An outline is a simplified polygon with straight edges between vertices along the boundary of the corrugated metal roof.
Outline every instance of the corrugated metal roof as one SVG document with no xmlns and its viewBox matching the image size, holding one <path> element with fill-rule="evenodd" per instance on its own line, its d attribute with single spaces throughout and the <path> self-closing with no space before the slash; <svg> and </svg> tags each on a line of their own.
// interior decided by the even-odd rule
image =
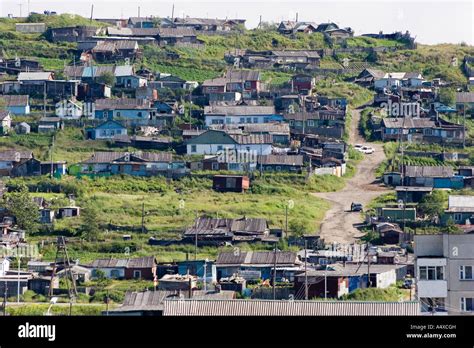
<svg viewBox="0 0 474 348">
<path fill-rule="evenodd" d="M 440 166 L 405 166 L 405 176 L 408 177 L 450 177 L 454 176 L 454 172 L 452 167 Z"/>
<path fill-rule="evenodd" d="M 0 110 L 0 120 L 4 120 L 6 118 L 10 116 L 10 112 L 7 110 Z"/>
<path fill-rule="evenodd" d="M 244 116 L 261 115 L 271 115 L 275 114 L 275 106 L 262 106 L 240 105 L 212 105 L 210 106 L 205 106 L 204 113 L 206 115 L 234 115 L 238 116 L 240 115 Z"/>
<path fill-rule="evenodd" d="M 230 252 L 223 252 L 219 253 L 216 263 L 218 266 L 247 264 L 256 265 L 273 265 L 275 262 L 275 253 L 272 251 L 242 251 L 238 253 Z M 285 265 L 293 265 L 296 263 L 297 257 L 296 253 L 292 252 L 280 251 L 276 251 L 276 264 L 280 266 Z"/>
<path fill-rule="evenodd" d="M 120 152 L 95 152 L 91 157 L 83 162 L 85 164 L 103 163 L 122 162 L 128 162 L 132 161 L 133 157 L 140 159 L 146 162 L 172 162 L 172 154 L 165 152 L 152 153 L 146 152 L 136 152 L 132 153 Z M 128 154 L 130 157 L 130 161 L 119 161 L 124 158 Z"/>
<path fill-rule="evenodd" d="M 129 259 L 116 259 L 112 258 L 106 259 L 97 259 L 92 262 L 88 267 L 95 268 L 122 268 L 120 267 L 129 268 L 150 268 L 154 267 L 155 263 L 155 258 L 152 256 L 148 257 L 145 257 Z"/>
<path fill-rule="evenodd" d="M 283 301 L 261 300 L 179 300 L 169 300 L 163 302 L 164 307 L 162 315 L 169 316 L 415 316 L 420 314 L 420 305 L 418 301 L 406 302 L 372 302 L 340 301 Z"/>
<path fill-rule="evenodd" d="M 158 35 L 160 31 L 160 28 L 122 28 L 108 27 L 107 30 L 107 34 L 110 36 L 132 36 L 149 37 L 153 37 Z"/>
<path fill-rule="evenodd" d="M 302 166 L 303 164 L 303 156 L 299 155 L 259 155 L 257 161 L 258 164 L 267 165 L 283 165 L 298 166 Z"/>
<path fill-rule="evenodd" d="M 159 311 L 163 310 L 163 304 L 165 300 L 189 298 L 189 291 L 184 291 L 179 294 L 175 291 L 155 290 L 157 291 L 143 291 L 141 292 L 129 291 L 125 294 L 125 298 L 123 304 L 117 308 L 110 311 L 113 312 L 145 311 Z M 218 292 L 212 291 L 194 290 L 192 294 L 193 298 L 199 300 L 230 300 L 235 298 L 235 291 L 222 290 Z"/>
<path fill-rule="evenodd" d="M 228 69 L 225 75 L 225 79 L 226 77 L 230 83 L 231 80 L 232 82 L 241 81 L 257 81 L 261 80 L 261 74 L 259 70 L 246 70 L 244 69 L 234 70 Z"/>
<path fill-rule="evenodd" d="M 305 50 L 275 50 L 271 51 L 273 55 L 280 57 L 299 57 L 316 58 L 320 58 L 320 56 L 317 51 Z"/>
<path fill-rule="evenodd" d="M 382 118 L 382 122 L 385 128 L 401 128 L 405 129 L 422 128 L 432 128 L 436 127 L 436 122 L 428 118 L 415 118 L 409 117 L 399 118 L 394 117 L 390 118 Z"/>
<path fill-rule="evenodd" d="M 134 74 L 134 70 L 132 65 L 125 65 L 121 66 L 116 66 L 114 70 L 114 75 L 117 77 L 127 76 L 131 76 Z"/>
<path fill-rule="evenodd" d="M 48 80 L 52 79 L 52 72 L 20 72 L 17 79 L 19 81 L 37 81 Z"/>
<path fill-rule="evenodd" d="M 237 143 L 242 145 L 261 144 L 272 144 L 273 142 L 273 136 L 270 134 L 260 134 L 256 133 L 258 134 L 250 134 L 246 135 L 240 134 L 229 134 L 230 137 L 234 139 Z"/>
<path fill-rule="evenodd" d="M 474 92 L 458 92 L 460 93 L 456 93 L 456 103 L 474 103 Z"/>
<path fill-rule="evenodd" d="M 196 35 L 196 31 L 192 28 L 188 28 L 183 27 L 179 28 L 160 28 L 159 31 L 159 36 L 162 38 L 166 38 L 185 37 L 195 37 Z"/>
<path fill-rule="evenodd" d="M 0 154 L 0 161 L 11 161 L 18 162 L 22 159 L 28 159 L 32 158 L 32 152 L 30 151 L 21 151 L 11 150 L 7 150 L 5 151 L 1 151 Z"/>
<path fill-rule="evenodd" d="M 119 98 L 117 99 L 97 99 L 95 103 L 95 110 L 114 109 L 151 109 L 151 104 L 148 100 L 136 98 Z"/>
<path fill-rule="evenodd" d="M 201 217 L 196 219 L 192 227 L 190 227 L 185 231 L 185 235 L 195 235 L 197 233 L 201 235 L 233 235 L 234 233 L 257 234 L 263 234 L 268 231 L 268 224 L 266 219 L 258 218 L 249 218 L 231 219 L 215 218 Z"/>
<path fill-rule="evenodd" d="M 29 95 L 2 95 L 4 96 L 0 96 L 0 101 L 3 101 L 6 105 L 7 107 L 16 106 L 24 106 L 28 105 L 29 99 Z"/>
<path fill-rule="evenodd" d="M 464 195 L 450 195 L 448 199 L 448 212 L 474 212 L 474 196 Z"/>
</svg>

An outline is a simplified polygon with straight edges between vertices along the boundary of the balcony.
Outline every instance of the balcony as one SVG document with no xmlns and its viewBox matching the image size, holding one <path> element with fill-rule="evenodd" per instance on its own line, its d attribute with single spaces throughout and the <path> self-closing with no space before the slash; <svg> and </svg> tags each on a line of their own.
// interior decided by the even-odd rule
<svg viewBox="0 0 474 348">
<path fill-rule="evenodd" d="M 418 280 L 417 286 L 418 288 L 418 297 L 423 298 L 446 298 L 448 293 L 447 288 L 447 280 Z"/>
</svg>

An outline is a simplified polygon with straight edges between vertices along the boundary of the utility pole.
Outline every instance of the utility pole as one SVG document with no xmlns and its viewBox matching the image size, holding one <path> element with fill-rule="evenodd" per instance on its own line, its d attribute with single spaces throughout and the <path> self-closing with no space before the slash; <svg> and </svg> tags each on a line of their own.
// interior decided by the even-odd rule
<svg viewBox="0 0 474 348">
<path fill-rule="evenodd" d="M 372 284 L 370 274 L 370 260 L 371 256 L 370 255 L 370 244 L 371 243 L 367 244 L 367 251 L 368 267 L 368 271 L 367 269 L 368 277 L 368 287 L 370 288 Z"/>
<path fill-rule="evenodd" d="M 273 280 L 272 284 L 273 290 L 273 300 L 276 300 L 276 267 L 277 261 L 276 259 L 277 255 L 276 250 L 277 252 L 276 244 L 275 242 L 274 251 L 274 257 L 273 274 Z"/>
<path fill-rule="evenodd" d="M 46 98 L 47 100 L 46 92 L 47 88 L 46 90 L 46 81 L 44 81 L 43 84 L 43 117 L 46 117 Z"/>
<path fill-rule="evenodd" d="M 54 143 L 55 139 L 53 134 L 52 138 L 52 142 L 50 150 L 50 178 L 53 178 L 54 174 L 54 168 L 53 157 Z"/>
<path fill-rule="evenodd" d="M 288 235 L 288 201 L 285 206 L 285 236 Z"/>
<path fill-rule="evenodd" d="M 327 299 L 327 264 L 325 265 L 324 280 L 324 298 Z"/>
<path fill-rule="evenodd" d="M 172 8 L 171 20 L 172 19 L 174 19 L 174 14 L 175 6 L 173 3 Z"/>
<path fill-rule="evenodd" d="M 466 144 L 465 137 L 466 139 L 465 135 L 466 131 L 466 117 L 465 112 L 466 106 L 467 105 L 463 104 L 463 149 L 465 148 Z"/>
<path fill-rule="evenodd" d="M 142 205 L 141 220 L 141 232 L 144 233 L 145 233 L 145 214 L 144 201 L 142 201 Z"/>
<path fill-rule="evenodd" d="M 94 6 L 92 3 L 91 8 L 90 22 L 94 21 L 93 20 L 93 14 Z"/>
<path fill-rule="evenodd" d="M 307 266 L 307 240 L 306 237 L 304 241 L 305 253 L 305 263 L 304 268 L 305 266 L 305 300 L 308 300 L 308 283 Z"/>
<path fill-rule="evenodd" d="M 7 281 L 5 280 L 4 290 L 3 307 L 3 315 L 6 316 L 7 297 L 8 291 Z"/>
<path fill-rule="evenodd" d="M 197 260 L 198 246 L 198 213 L 196 212 L 195 230 L 195 252 L 194 259 Z"/>
<path fill-rule="evenodd" d="M 205 293 L 207 290 L 207 260 L 205 260 L 204 263 L 204 272 L 203 276 L 204 288 Z"/>
<path fill-rule="evenodd" d="M 17 288 L 17 302 L 19 305 L 20 301 L 20 268 L 21 260 L 19 251 L 19 247 L 17 245 L 17 249 L 18 267 L 18 271 Z"/>
</svg>

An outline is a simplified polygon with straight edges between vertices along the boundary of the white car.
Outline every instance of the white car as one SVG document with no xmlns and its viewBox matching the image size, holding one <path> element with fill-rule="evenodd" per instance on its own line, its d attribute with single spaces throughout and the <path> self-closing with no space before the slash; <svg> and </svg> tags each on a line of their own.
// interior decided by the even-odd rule
<svg viewBox="0 0 474 348">
<path fill-rule="evenodd" d="M 369 146 L 363 146 L 360 151 L 366 154 L 371 154 L 375 152 L 374 148 L 373 148 Z"/>
</svg>

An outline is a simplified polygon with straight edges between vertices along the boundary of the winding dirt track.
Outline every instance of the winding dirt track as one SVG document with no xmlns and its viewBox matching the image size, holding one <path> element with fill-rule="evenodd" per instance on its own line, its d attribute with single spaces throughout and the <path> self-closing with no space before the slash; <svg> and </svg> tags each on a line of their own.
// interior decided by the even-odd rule
<svg viewBox="0 0 474 348">
<path fill-rule="evenodd" d="M 381 144 L 368 143 L 359 135 L 358 126 L 360 118 L 360 110 L 353 110 L 350 137 L 350 144 L 370 144 L 375 150 L 374 154 L 365 155 L 364 159 L 357 165 L 356 174 L 351 179 L 347 180 L 346 185 L 342 190 L 336 192 L 318 193 L 314 193 L 315 196 L 328 200 L 331 204 L 331 208 L 327 212 L 320 226 L 320 236 L 327 243 L 341 243 L 346 244 L 354 242 L 363 235 L 357 228 L 363 221 L 362 214 L 349 211 L 351 202 L 361 203 L 365 206 L 374 198 L 389 191 L 376 180 L 375 173 L 376 168 L 384 161 L 385 155 Z"/>
</svg>

